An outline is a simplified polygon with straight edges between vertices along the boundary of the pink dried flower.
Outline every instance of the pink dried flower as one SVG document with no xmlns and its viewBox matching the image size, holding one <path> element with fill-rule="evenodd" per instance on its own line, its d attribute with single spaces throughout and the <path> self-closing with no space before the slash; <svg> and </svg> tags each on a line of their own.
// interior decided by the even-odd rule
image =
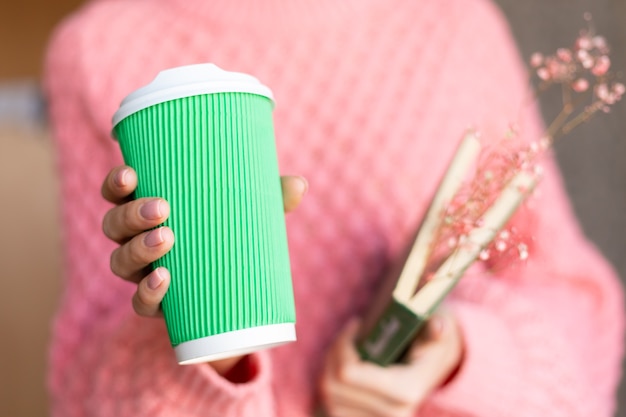
<svg viewBox="0 0 626 417">
<path fill-rule="evenodd" d="M 585 69 L 588 69 L 594 66 L 594 61 L 592 57 L 587 50 L 583 49 L 580 49 L 577 53 L 576 55 L 577 59 L 582 65 Z"/>
<path fill-rule="evenodd" d="M 571 62 L 572 58 L 572 54 L 570 50 L 565 48 L 559 48 L 557 51 L 557 57 L 562 61 L 566 63 L 567 63 Z"/>
<path fill-rule="evenodd" d="M 537 74 L 539 78 L 545 81 L 549 81 L 551 79 L 551 75 L 549 71 L 545 68 L 542 67 L 537 70 Z"/>
<path fill-rule="evenodd" d="M 542 54 L 537 52 L 531 55 L 530 64 L 533 68 L 536 68 L 542 65 L 543 63 L 544 58 Z"/>
<path fill-rule="evenodd" d="M 592 40 L 592 42 L 593 46 L 599 50 L 604 53 L 608 52 L 608 46 L 604 37 L 600 36 L 594 36 Z"/>
<path fill-rule="evenodd" d="M 608 56 L 604 55 L 601 55 L 596 61 L 591 71 L 594 75 L 599 76 L 605 75 L 608 71 L 610 67 L 611 63 L 611 62 Z"/>
<path fill-rule="evenodd" d="M 539 151 L 539 144 L 536 142 L 532 142 L 529 147 L 530 151 L 534 153 L 537 153 L 535 152 Z"/>
<path fill-rule="evenodd" d="M 586 51 L 592 48 L 592 40 L 586 35 L 581 35 L 577 40 L 575 45 L 578 50 L 579 48 L 579 53 L 582 49 L 582 51 Z"/>
<path fill-rule="evenodd" d="M 607 100 L 609 96 L 609 91 L 608 87 L 606 83 L 603 83 L 596 86 L 595 93 L 597 98 L 603 101 Z"/>
<path fill-rule="evenodd" d="M 552 139 L 546 136 L 543 136 L 539 141 L 540 146 L 542 150 L 547 150 L 551 145 Z"/>
<path fill-rule="evenodd" d="M 589 87 L 589 83 L 586 79 L 582 78 L 579 78 L 571 85 L 572 89 L 577 92 L 583 92 L 587 91 Z"/>
<path fill-rule="evenodd" d="M 520 131 L 519 126 L 511 125 L 497 146 L 483 149 L 473 177 L 461 189 L 443 211 L 441 224 L 433 243 L 429 264 L 435 265 L 459 247 L 467 244 L 468 234 L 483 224 L 483 216 L 513 177 L 523 171 L 529 172 L 541 178 L 542 168 L 539 164 L 540 159 L 558 137 L 565 135 L 600 111 L 609 112 L 612 106 L 626 94 L 626 85 L 612 82 L 615 77 L 611 71 L 611 61 L 608 55 L 609 50 L 605 38 L 595 35 L 590 25 L 586 31 L 582 31 L 572 49 L 560 48 L 552 55 L 544 55 L 538 52 L 531 55 L 529 65 L 542 82 L 541 89 L 555 84 L 562 88 L 563 106 L 561 112 L 538 141 L 525 143 L 516 140 Z M 492 269 L 499 266 L 508 267 L 514 262 L 527 260 L 533 240 L 516 232 L 513 227 L 499 232 L 496 238 L 485 248 L 481 248 L 479 258 Z M 519 191 L 524 194 L 530 191 L 520 186 Z M 590 96 L 591 101 L 585 105 L 585 99 Z M 590 15 L 585 13 L 585 19 L 590 20 Z"/>
<path fill-rule="evenodd" d="M 559 81 L 568 78 L 569 73 L 567 65 L 557 59 L 553 57 L 548 57 L 546 60 L 546 67 L 550 75 L 550 78 Z"/>
<path fill-rule="evenodd" d="M 527 259 L 529 255 L 528 251 L 528 247 L 526 244 L 522 243 L 521 243 L 517 245 L 520 261 L 521 260 L 523 261 Z"/>
<path fill-rule="evenodd" d="M 606 112 L 610 111 L 606 107 L 614 104 L 620 100 L 626 90 L 626 88 L 623 84 L 619 83 L 613 84 L 611 88 L 605 83 L 597 85 L 594 91 L 595 95 L 601 102 L 605 106 L 600 109 Z"/>
</svg>

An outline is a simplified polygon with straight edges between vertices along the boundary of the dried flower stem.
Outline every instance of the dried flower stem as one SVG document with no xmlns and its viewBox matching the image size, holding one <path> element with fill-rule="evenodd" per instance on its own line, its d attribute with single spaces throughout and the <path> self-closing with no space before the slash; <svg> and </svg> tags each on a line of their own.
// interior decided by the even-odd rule
<svg viewBox="0 0 626 417">
<path fill-rule="evenodd" d="M 432 305 L 441 301 L 456 284 L 466 270 L 476 260 L 480 253 L 494 238 L 498 232 L 510 218 L 527 196 L 534 188 L 537 183 L 537 178 L 528 172 L 520 172 L 509 182 L 495 202 L 485 214 L 484 219 L 484 224 L 471 230 L 466 236 L 466 241 L 459 245 L 452 255 L 448 257 L 441 267 L 437 270 L 433 278 L 420 289 L 409 301 L 410 308 L 419 315 L 425 315 L 432 309 Z"/>
<path fill-rule="evenodd" d="M 524 175 L 537 179 L 540 169 L 538 165 L 539 159 L 553 144 L 555 140 L 568 134 L 576 127 L 590 119 L 600 111 L 609 112 L 611 106 L 618 102 L 626 92 L 626 87 L 620 83 L 613 82 L 614 77 L 610 70 L 609 50 L 604 38 L 594 34 L 591 22 L 586 30 L 582 32 L 571 49 L 560 48 L 552 55 L 533 54 L 530 63 L 540 81 L 539 86 L 523 101 L 534 100 L 543 92 L 554 86 L 561 87 L 562 109 L 538 141 L 527 143 L 514 140 L 518 129 L 512 128 L 497 146 L 482 150 L 472 179 L 461 187 L 439 189 L 425 220 L 409 258 L 413 257 L 400 279 L 394 296 L 405 299 L 413 294 L 426 294 L 437 285 L 448 285 L 433 283 L 442 277 L 442 271 L 451 266 L 461 274 L 478 256 L 482 260 L 487 260 L 494 254 L 506 254 L 517 249 L 518 259 L 528 258 L 528 247 L 512 229 L 504 228 L 504 224 L 484 226 L 495 205 L 501 204 L 511 182 Z M 479 245 L 474 245 L 469 257 L 464 241 L 475 231 L 488 227 L 491 233 L 488 240 Z M 467 168 L 467 160 L 460 162 L 454 160 L 450 166 L 446 176 Z M 518 207 L 510 204 L 507 220 Z M 459 253 L 468 263 L 457 264 Z"/>
</svg>

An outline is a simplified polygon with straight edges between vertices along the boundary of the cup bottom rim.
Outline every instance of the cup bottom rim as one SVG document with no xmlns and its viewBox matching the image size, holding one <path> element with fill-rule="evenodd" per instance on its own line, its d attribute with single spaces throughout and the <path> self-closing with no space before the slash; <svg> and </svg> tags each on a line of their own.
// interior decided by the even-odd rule
<svg viewBox="0 0 626 417">
<path fill-rule="evenodd" d="M 180 365 L 188 365 L 224 359 L 229 357 L 245 355 L 253 352 L 274 347 L 291 342 L 296 341 L 295 323 L 281 323 L 248 328 L 204 337 L 181 343 L 174 347 L 177 360 Z"/>
</svg>

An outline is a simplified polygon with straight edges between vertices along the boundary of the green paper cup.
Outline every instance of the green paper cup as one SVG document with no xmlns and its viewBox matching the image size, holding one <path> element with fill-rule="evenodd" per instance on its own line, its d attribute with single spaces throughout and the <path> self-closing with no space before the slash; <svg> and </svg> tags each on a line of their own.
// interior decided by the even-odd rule
<svg viewBox="0 0 626 417">
<path fill-rule="evenodd" d="M 119 142 L 125 163 L 137 171 L 138 181 L 135 197 L 163 197 L 170 203 L 171 216 L 164 224 L 173 230 L 176 242 L 172 250 L 153 265 L 166 267 L 171 273 L 171 283 L 162 305 L 170 339 L 181 365 L 221 359 L 279 345 L 295 340 L 295 311 L 272 115 L 273 103 L 271 91 L 255 78 L 241 73 L 226 72 L 211 64 L 200 64 L 170 69 L 162 72 L 148 85 L 132 93 L 124 100 L 113 118 L 113 135 Z"/>
</svg>

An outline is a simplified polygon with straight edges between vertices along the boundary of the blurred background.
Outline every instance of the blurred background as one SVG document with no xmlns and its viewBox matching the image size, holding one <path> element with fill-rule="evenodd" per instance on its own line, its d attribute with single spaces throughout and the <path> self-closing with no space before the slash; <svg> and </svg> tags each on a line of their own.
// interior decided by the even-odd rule
<svg viewBox="0 0 626 417">
<path fill-rule="evenodd" d="M 80 5 L 80 0 L 22 0 L 0 3 L 0 142 L 0 194 L 2 201 L 0 252 L 0 283 L 5 295 L 0 306 L 0 333 L 5 341 L 0 348 L 0 416 L 31 417 L 47 415 L 47 402 L 44 382 L 46 347 L 50 332 L 50 323 L 60 292 L 60 234 L 54 156 L 45 119 L 45 104 L 41 96 L 39 81 L 46 41 L 53 27 L 61 18 Z M 596 243 L 624 278 L 626 274 L 626 141 L 626 103 L 619 103 L 610 117 L 602 117 L 576 130 L 566 145 L 557 147 L 557 154 L 574 207 L 588 237 Z M 550 53 L 558 47 L 569 45 L 585 24 L 581 16 L 586 11 L 592 12 L 598 32 L 606 36 L 612 48 L 612 58 L 616 68 L 626 68 L 626 0 L 496 0 L 508 17 L 524 58 L 536 51 Z M 560 108 L 559 97 L 549 95 L 542 98 L 542 109 L 547 120 L 551 120 Z M 622 384 L 618 416 L 626 417 L 626 384 Z"/>
</svg>

